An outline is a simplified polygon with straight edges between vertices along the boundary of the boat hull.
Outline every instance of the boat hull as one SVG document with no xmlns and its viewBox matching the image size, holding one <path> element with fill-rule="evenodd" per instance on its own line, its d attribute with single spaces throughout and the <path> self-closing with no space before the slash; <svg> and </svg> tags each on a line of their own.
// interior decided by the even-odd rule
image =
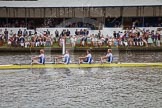
<svg viewBox="0 0 162 108">
<path fill-rule="evenodd" d="M 65 64 L 47 64 L 43 65 L 41 64 L 27 65 L 28 64 L 20 65 L 21 64 L 17 65 L 0 65 L 0 70 L 9 69 L 30 69 L 30 68 L 34 69 L 38 69 L 51 68 L 102 68 L 117 67 L 162 67 L 162 63 L 115 63 L 109 64 L 103 63 L 105 64 L 67 64 L 69 65 Z"/>
</svg>

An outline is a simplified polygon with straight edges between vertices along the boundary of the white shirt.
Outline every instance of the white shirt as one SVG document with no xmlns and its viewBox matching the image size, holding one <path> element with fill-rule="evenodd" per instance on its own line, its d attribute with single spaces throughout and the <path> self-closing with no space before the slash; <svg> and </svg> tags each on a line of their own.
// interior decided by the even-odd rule
<svg viewBox="0 0 162 108">
<path fill-rule="evenodd" d="M 105 56 L 108 57 L 112 57 L 112 53 L 109 53 Z"/>
<path fill-rule="evenodd" d="M 69 54 L 65 54 L 64 57 L 65 58 L 69 58 Z"/>
<path fill-rule="evenodd" d="M 90 54 L 89 54 L 85 57 L 90 58 L 93 56 Z"/>
<path fill-rule="evenodd" d="M 108 59 L 109 60 L 111 61 L 107 61 L 111 63 L 113 61 L 113 57 L 112 53 L 108 53 L 106 56 Z"/>
<path fill-rule="evenodd" d="M 70 38 L 71 42 L 74 43 L 75 42 L 75 38 L 71 37 L 73 38 Z"/>
<path fill-rule="evenodd" d="M 44 58 L 46 56 L 44 54 L 40 54 L 39 57 Z"/>
</svg>

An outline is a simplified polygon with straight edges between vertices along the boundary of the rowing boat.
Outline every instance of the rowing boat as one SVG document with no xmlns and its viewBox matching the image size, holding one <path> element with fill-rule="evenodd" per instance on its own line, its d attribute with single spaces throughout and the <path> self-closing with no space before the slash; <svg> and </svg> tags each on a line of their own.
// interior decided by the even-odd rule
<svg viewBox="0 0 162 108">
<path fill-rule="evenodd" d="M 97 63 L 99 64 L 43 64 L 45 65 L 41 64 L 32 64 L 34 65 L 26 64 L 16 64 L 4 65 L 0 65 L 0 70 L 15 69 L 38 69 L 53 68 L 102 68 L 117 67 L 161 67 L 162 69 L 162 63 L 114 63 L 110 64 L 106 63 L 102 64 Z"/>
</svg>

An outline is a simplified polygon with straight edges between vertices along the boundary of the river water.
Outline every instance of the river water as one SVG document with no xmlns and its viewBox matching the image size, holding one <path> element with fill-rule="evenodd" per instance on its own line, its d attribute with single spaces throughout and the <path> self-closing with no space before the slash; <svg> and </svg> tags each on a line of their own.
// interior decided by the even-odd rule
<svg viewBox="0 0 162 108">
<path fill-rule="evenodd" d="M 162 68 L 147 67 L 145 68 L 118 68 L 115 67 L 111 68 L 96 68 L 74 69 L 34 69 L 12 70 L 0 70 L 0 108 L 162 108 Z M 123 52 L 121 53 L 114 53 L 117 61 L 124 62 L 162 62 L 162 52 Z M 30 57 L 37 53 L 33 53 L 31 54 L 0 54 L 1 64 L 22 63 L 30 63 Z M 83 53 L 73 53 L 72 57 L 74 61 L 79 55 L 83 55 Z M 93 57 L 97 60 L 102 53 L 98 53 Z M 57 55 L 56 53 L 51 55 Z"/>
</svg>

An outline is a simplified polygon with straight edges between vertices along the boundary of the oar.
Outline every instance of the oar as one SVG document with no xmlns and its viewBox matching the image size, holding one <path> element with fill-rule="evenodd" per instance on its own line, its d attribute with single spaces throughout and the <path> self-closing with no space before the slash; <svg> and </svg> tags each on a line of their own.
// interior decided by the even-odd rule
<svg viewBox="0 0 162 108">
<path fill-rule="evenodd" d="M 31 68 L 30 69 L 33 74 L 33 59 L 31 57 L 31 63 L 30 64 Z"/>
</svg>

